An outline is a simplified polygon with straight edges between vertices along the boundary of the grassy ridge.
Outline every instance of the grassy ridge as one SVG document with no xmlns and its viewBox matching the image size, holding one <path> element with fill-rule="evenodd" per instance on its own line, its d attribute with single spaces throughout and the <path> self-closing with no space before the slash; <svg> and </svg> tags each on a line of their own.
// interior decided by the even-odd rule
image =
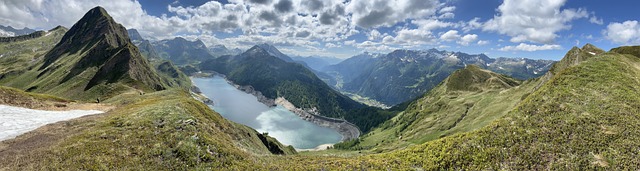
<svg viewBox="0 0 640 171">
<path fill-rule="evenodd" d="M 8 87 L 0 86 L 0 104 L 4 104 L 8 105 L 24 107 L 29 108 L 40 108 L 54 106 L 59 103 L 63 103 L 70 102 L 70 100 L 65 99 L 49 95 L 25 92 L 17 89 Z"/>
<path fill-rule="evenodd" d="M 534 82 L 528 81 L 523 84 L 519 81 L 469 64 L 466 68 L 454 72 L 440 84 L 422 97 L 413 101 L 397 115 L 358 140 L 337 145 L 338 148 L 357 149 L 370 149 L 377 152 L 394 150 L 416 144 L 421 144 L 425 142 L 462 132 L 469 132 L 485 126 L 504 115 L 514 107 L 529 92 L 533 91 Z"/>
</svg>

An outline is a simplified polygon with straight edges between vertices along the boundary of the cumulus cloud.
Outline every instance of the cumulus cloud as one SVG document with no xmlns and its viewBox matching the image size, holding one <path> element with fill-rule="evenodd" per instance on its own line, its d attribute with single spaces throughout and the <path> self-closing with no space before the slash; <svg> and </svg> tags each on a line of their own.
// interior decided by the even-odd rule
<svg viewBox="0 0 640 171">
<path fill-rule="evenodd" d="M 591 18 L 590 16 L 589 22 L 595 24 L 599 25 L 603 25 L 604 23 L 603 19 L 601 18 L 597 18 L 596 16 L 592 16 Z"/>
<path fill-rule="evenodd" d="M 571 28 L 570 22 L 576 19 L 589 17 L 587 10 L 581 9 L 560 9 L 566 2 L 566 0 L 505 0 L 498 8 L 498 14 L 484 24 L 483 30 L 488 31 L 495 31 L 501 34 L 511 36 L 511 42 L 532 42 L 548 44 L 553 43 L 558 36 L 557 32 Z"/>
<path fill-rule="evenodd" d="M 460 35 L 459 35 L 457 30 L 450 30 L 446 32 L 440 36 L 440 39 L 447 41 L 454 41 L 460 38 Z"/>
<path fill-rule="evenodd" d="M 481 40 L 477 42 L 477 44 L 483 46 L 481 45 L 486 45 L 490 43 L 490 42 L 485 40 Z"/>
<path fill-rule="evenodd" d="M 640 44 L 640 25 L 635 19 L 630 21 L 626 21 L 621 23 L 614 22 L 609 24 L 605 30 L 603 30 L 603 34 L 605 38 L 619 44 L 628 45 L 636 44 Z"/>
<path fill-rule="evenodd" d="M 478 38 L 478 35 L 474 34 L 467 34 L 463 36 L 459 34 L 459 31 L 455 30 L 449 30 L 441 35 L 440 38 L 441 40 L 446 41 L 457 41 L 455 42 L 461 45 L 467 46 L 471 43 L 475 42 Z"/>
<path fill-rule="evenodd" d="M 520 45 L 514 46 L 506 46 L 499 49 L 501 51 L 529 51 L 529 52 L 533 51 L 550 50 L 555 50 L 563 48 L 559 45 L 554 44 L 548 45 L 550 44 L 540 45 L 535 45 L 523 43 L 518 44 Z"/>
<path fill-rule="evenodd" d="M 457 42 L 458 44 L 466 46 L 470 44 L 471 43 L 475 42 L 478 38 L 478 35 L 474 34 L 468 34 L 464 36 L 460 39 L 461 40 Z"/>
<path fill-rule="evenodd" d="M 125 0 L 99 0 L 91 1 L 69 0 L 43 1 L 32 1 L 10 0 L 8 1 L 0 1 L 0 22 L 4 25 L 9 25 L 20 28 L 27 27 L 45 29 L 50 29 L 58 25 L 69 27 L 79 20 L 87 11 L 96 6 L 102 6 L 111 14 L 113 18 L 127 27 L 132 28 L 133 27 L 161 33 L 171 33 L 177 25 L 184 24 L 179 22 L 172 22 L 176 19 L 164 16 L 156 17 L 148 15 L 137 1 Z"/>
<path fill-rule="evenodd" d="M 374 40 L 378 39 L 383 36 L 380 32 L 375 29 L 374 29 L 370 31 L 368 35 L 368 40 Z"/>
<path fill-rule="evenodd" d="M 454 16 L 456 15 L 452 12 L 457 8 L 454 6 L 449 6 L 441 8 L 438 12 L 440 15 L 439 14 L 438 18 L 443 19 L 448 19 L 456 17 Z"/>
</svg>

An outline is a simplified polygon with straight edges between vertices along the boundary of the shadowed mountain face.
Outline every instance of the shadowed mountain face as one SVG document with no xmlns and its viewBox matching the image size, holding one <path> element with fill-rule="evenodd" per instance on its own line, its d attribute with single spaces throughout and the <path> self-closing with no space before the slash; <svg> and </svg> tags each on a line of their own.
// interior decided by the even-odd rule
<svg viewBox="0 0 640 171">
<path fill-rule="evenodd" d="M 140 91 L 146 91 L 161 90 L 167 88 L 149 64 L 140 54 L 137 47 L 131 42 L 124 27 L 113 20 L 103 8 L 96 7 L 85 14 L 74 26 L 70 28 L 53 48 L 45 54 L 41 62 L 8 83 L 11 86 L 37 92 L 54 94 L 69 98 L 85 100 L 94 99 L 98 97 L 109 97 L 124 91 L 136 89 Z M 27 82 L 20 80 L 32 80 Z"/>
<path fill-rule="evenodd" d="M 302 65 L 297 63 L 287 62 L 279 58 L 272 55 L 266 50 L 259 46 L 255 46 L 241 54 L 236 56 L 224 56 L 216 59 L 203 62 L 200 66 L 201 70 L 208 70 L 218 72 L 226 75 L 228 79 L 239 85 L 250 85 L 268 98 L 275 99 L 278 97 L 284 97 L 298 107 L 303 108 L 310 109 L 315 107 L 322 115 L 341 118 L 351 109 L 362 107 L 362 105 L 335 91 L 328 86 L 311 71 Z"/>
<path fill-rule="evenodd" d="M 198 40 L 194 41 L 190 41 L 180 37 L 176 37 L 176 38 L 168 40 L 162 40 L 158 42 L 154 42 L 153 45 L 157 51 L 161 58 L 170 60 L 177 65 L 181 65 L 199 63 L 210 59 L 214 59 L 214 56 L 210 52 L 206 45 L 202 41 Z"/>
</svg>

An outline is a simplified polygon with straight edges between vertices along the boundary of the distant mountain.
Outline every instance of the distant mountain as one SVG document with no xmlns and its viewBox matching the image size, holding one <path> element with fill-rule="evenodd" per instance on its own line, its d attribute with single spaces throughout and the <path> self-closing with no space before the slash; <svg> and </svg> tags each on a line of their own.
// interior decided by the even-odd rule
<svg viewBox="0 0 640 171">
<path fill-rule="evenodd" d="M 139 34 L 138 30 L 134 29 L 128 29 L 127 32 L 131 41 L 135 43 L 140 41 L 144 41 L 145 39 Z"/>
<path fill-rule="evenodd" d="M 190 41 L 180 37 L 176 37 L 176 38 L 168 40 L 162 40 L 158 42 L 152 42 L 153 45 L 157 51 L 161 58 L 170 60 L 177 65 L 194 64 L 200 63 L 200 62 L 215 58 L 210 52 L 206 45 L 200 40 Z"/>
<path fill-rule="evenodd" d="M 295 61 L 303 62 L 312 69 L 319 71 L 323 69 L 324 67 L 337 64 L 344 60 L 344 59 L 337 58 L 333 57 L 311 56 L 304 57 L 302 56 L 294 56 L 291 58 Z"/>
<path fill-rule="evenodd" d="M 138 48 L 141 54 L 149 60 L 153 62 L 154 61 L 161 61 L 163 60 L 160 56 L 157 51 L 153 46 L 150 41 L 143 38 L 142 37 L 136 29 L 128 29 L 127 31 L 129 36 L 131 40 Z"/>
<path fill-rule="evenodd" d="M 283 97 L 299 108 L 310 110 L 315 109 L 320 115 L 337 118 L 342 118 L 358 126 L 361 130 L 365 132 L 392 117 L 395 113 L 383 112 L 376 112 L 376 108 L 364 108 L 365 106 L 336 91 L 326 84 L 312 71 L 301 64 L 297 63 L 287 62 L 279 58 L 272 55 L 267 51 L 259 46 L 255 46 L 241 54 L 236 56 L 224 56 L 201 63 L 200 68 L 203 71 L 214 71 L 226 75 L 226 78 L 236 84 L 244 86 L 251 86 L 268 98 L 275 99 L 279 97 Z"/>
<path fill-rule="evenodd" d="M 345 143 L 336 144 L 335 147 L 382 152 L 395 149 L 399 150 L 381 155 L 377 160 L 373 157 L 351 162 L 366 165 L 375 165 L 371 170 L 382 169 L 400 170 L 419 166 L 426 170 L 437 170 L 444 169 L 481 170 L 491 168 L 524 169 L 528 168 L 539 170 L 552 167 L 563 170 L 578 168 L 625 170 L 637 168 L 636 153 L 625 153 L 639 141 L 638 136 L 631 136 L 626 134 L 636 134 L 639 127 L 636 123 L 640 122 L 638 115 L 640 99 L 636 92 L 640 91 L 640 81 L 636 78 L 640 72 L 640 46 L 630 46 L 615 48 L 606 52 L 590 44 L 581 48 L 575 47 L 570 50 L 561 61 L 557 62 L 544 77 L 528 80 L 518 86 L 512 87 L 500 85 L 507 80 L 494 77 L 488 79 L 477 72 L 460 70 L 455 72 L 441 84 L 422 97 L 411 102 L 407 109 L 375 130 L 360 139 Z M 470 90 L 465 86 L 449 89 L 452 80 L 474 87 L 485 87 L 482 91 Z M 497 89 L 488 89 L 479 82 L 469 83 L 468 80 L 482 80 Z M 384 162 L 390 159 L 408 162 L 397 166 Z"/>
<path fill-rule="evenodd" d="M 217 57 L 227 55 L 237 55 L 243 52 L 243 51 L 237 48 L 232 49 L 228 49 L 226 46 L 222 45 L 215 45 L 209 48 L 209 49 L 212 55 L 216 56 Z"/>
<path fill-rule="evenodd" d="M 22 29 L 16 29 L 10 26 L 4 26 L 0 25 L 0 37 L 12 37 L 16 36 L 27 35 L 35 32 L 37 31 L 26 27 Z"/>
<path fill-rule="evenodd" d="M 460 132 L 467 132 L 482 127 L 503 116 L 519 102 L 524 95 L 533 91 L 533 83 L 527 82 L 523 87 L 523 82 L 504 75 L 492 72 L 471 64 L 462 69 L 455 71 L 435 87 L 420 97 L 407 103 L 405 108 L 392 120 L 387 121 L 382 128 L 375 129 L 369 134 L 362 137 L 359 143 L 348 146 L 338 145 L 339 148 L 355 149 L 360 148 L 368 149 L 375 148 L 386 151 L 405 147 L 414 144 L 418 144 Z M 367 135 L 378 134 L 389 136 L 382 139 Z M 367 146 L 362 144 L 379 144 L 376 146 Z"/>
<path fill-rule="evenodd" d="M 532 60 L 524 58 L 517 59 L 509 58 L 500 58 L 496 59 L 490 58 L 483 54 L 472 55 L 458 52 L 441 51 L 434 49 L 424 51 L 414 50 L 397 50 L 386 55 L 376 54 L 362 54 L 346 60 L 338 64 L 325 67 L 322 71 L 332 76 L 337 80 L 334 87 L 343 91 L 374 99 L 387 105 L 395 105 L 405 101 L 413 99 L 430 90 L 446 78 L 454 71 L 463 68 L 468 65 L 474 65 L 491 70 L 498 73 L 506 74 L 518 79 L 527 79 L 541 76 L 550 68 L 554 61 L 546 60 Z"/>
<path fill-rule="evenodd" d="M 339 89 L 343 88 L 344 83 L 351 83 L 355 79 L 364 74 L 364 72 L 372 70 L 373 64 L 377 61 L 379 57 L 383 56 L 383 54 L 373 53 L 364 53 L 347 59 L 337 64 L 327 66 L 321 70 L 326 73 L 333 76 L 337 80 L 336 84 L 329 84 Z"/>
<path fill-rule="evenodd" d="M 241 54 L 236 56 L 225 56 L 215 59 L 203 62 L 200 66 L 201 70 L 210 70 L 227 75 L 228 79 L 239 85 L 251 85 L 255 90 L 259 91 L 268 98 L 275 99 L 278 97 L 284 97 L 298 107 L 303 108 L 318 108 L 319 113 L 325 116 L 342 118 L 349 110 L 361 107 L 360 104 L 335 91 L 328 86 L 312 72 L 300 64 L 287 62 L 272 55 L 260 46 L 255 46 Z"/>
<path fill-rule="evenodd" d="M 180 87 L 186 89 L 191 88 L 191 82 L 187 75 L 184 73 L 170 61 L 166 59 L 162 59 L 153 46 L 150 41 L 143 38 L 136 29 L 128 29 L 127 31 L 131 40 L 138 48 L 142 56 L 149 60 L 150 64 L 154 67 L 158 74 L 166 84 L 170 87 Z"/>
<path fill-rule="evenodd" d="M 277 48 L 272 45 L 265 43 L 261 44 L 256 45 L 258 46 L 265 50 L 271 55 L 281 59 L 287 62 L 295 62 L 293 59 L 279 51 Z"/>
<path fill-rule="evenodd" d="M 94 100 L 98 98 L 108 98 L 127 91 L 153 91 L 169 88 L 156 73 L 154 69 L 140 54 L 137 47 L 131 42 L 124 27 L 113 20 L 103 8 L 97 7 L 87 12 L 73 27 L 69 29 L 55 46 L 45 54 L 41 60 L 25 70 L 17 71 L 19 73 L 12 73 L 10 77 L 4 77 L 8 80 L 3 84 L 32 92 L 47 93 L 78 100 Z"/>
</svg>

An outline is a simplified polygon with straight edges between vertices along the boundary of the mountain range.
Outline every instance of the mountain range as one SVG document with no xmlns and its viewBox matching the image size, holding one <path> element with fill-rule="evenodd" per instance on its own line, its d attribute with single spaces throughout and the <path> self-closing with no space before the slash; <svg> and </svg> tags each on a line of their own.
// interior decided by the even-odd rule
<svg viewBox="0 0 640 171">
<path fill-rule="evenodd" d="M 31 34 L 32 33 L 37 31 L 29 28 L 17 29 L 10 26 L 4 26 L 0 25 L 0 37 L 13 37 L 18 36 Z"/>
<path fill-rule="evenodd" d="M 89 11 L 69 29 L 63 27 L 0 40 L 0 103 L 26 107 L 56 108 L 74 105 L 101 106 L 110 108 L 106 113 L 50 124 L 10 140 L 0 142 L 0 170 L 167 170 L 481 170 L 635 170 L 639 169 L 640 116 L 640 46 L 624 46 L 605 51 L 591 44 L 571 48 L 559 62 L 522 59 L 493 59 L 486 56 L 434 50 L 399 50 L 386 54 L 365 53 L 318 71 L 286 58 L 274 46 L 257 45 L 240 54 L 201 58 L 196 56 L 168 57 L 163 49 L 158 59 L 142 54 L 135 43 L 146 42 L 113 20 L 103 8 L 97 7 Z M 218 72 L 235 84 L 252 87 L 268 98 L 284 97 L 297 107 L 317 112 L 324 116 L 342 118 L 354 123 L 362 130 L 362 137 L 336 144 L 329 150 L 299 154 L 290 146 L 285 146 L 275 139 L 246 126 L 229 121 L 200 101 L 182 83 L 191 81 L 179 71 L 190 67 L 195 70 Z M 365 95 L 380 93 L 374 97 L 396 97 L 398 86 L 408 96 L 415 96 L 388 109 L 365 106 L 340 93 L 335 89 Z M 177 40 L 177 46 L 192 46 L 175 51 L 211 51 L 200 43 Z M 335 78 L 335 84 L 327 85 L 318 72 L 325 72 Z M 186 62 L 180 67 L 173 66 L 174 60 Z"/>
<path fill-rule="evenodd" d="M 474 65 L 518 79 L 524 80 L 541 76 L 550 68 L 554 61 L 546 60 L 534 60 L 523 58 L 490 58 L 483 54 L 472 55 L 459 52 L 440 51 L 435 49 L 428 50 L 397 50 L 387 54 L 374 54 L 366 53 L 352 57 L 340 63 L 325 67 L 321 71 L 330 75 L 336 80 L 327 82 L 338 90 L 369 98 L 389 106 L 395 105 L 415 98 L 435 87 L 455 70 L 461 69 L 468 65 Z"/>
<path fill-rule="evenodd" d="M 315 70 L 319 71 L 323 69 L 324 67 L 337 64 L 344 60 L 339 58 L 324 56 L 305 56 L 307 57 L 301 56 L 293 56 L 292 59 L 297 62 L 306 64 L 309 68 Z"/>
</svg>

